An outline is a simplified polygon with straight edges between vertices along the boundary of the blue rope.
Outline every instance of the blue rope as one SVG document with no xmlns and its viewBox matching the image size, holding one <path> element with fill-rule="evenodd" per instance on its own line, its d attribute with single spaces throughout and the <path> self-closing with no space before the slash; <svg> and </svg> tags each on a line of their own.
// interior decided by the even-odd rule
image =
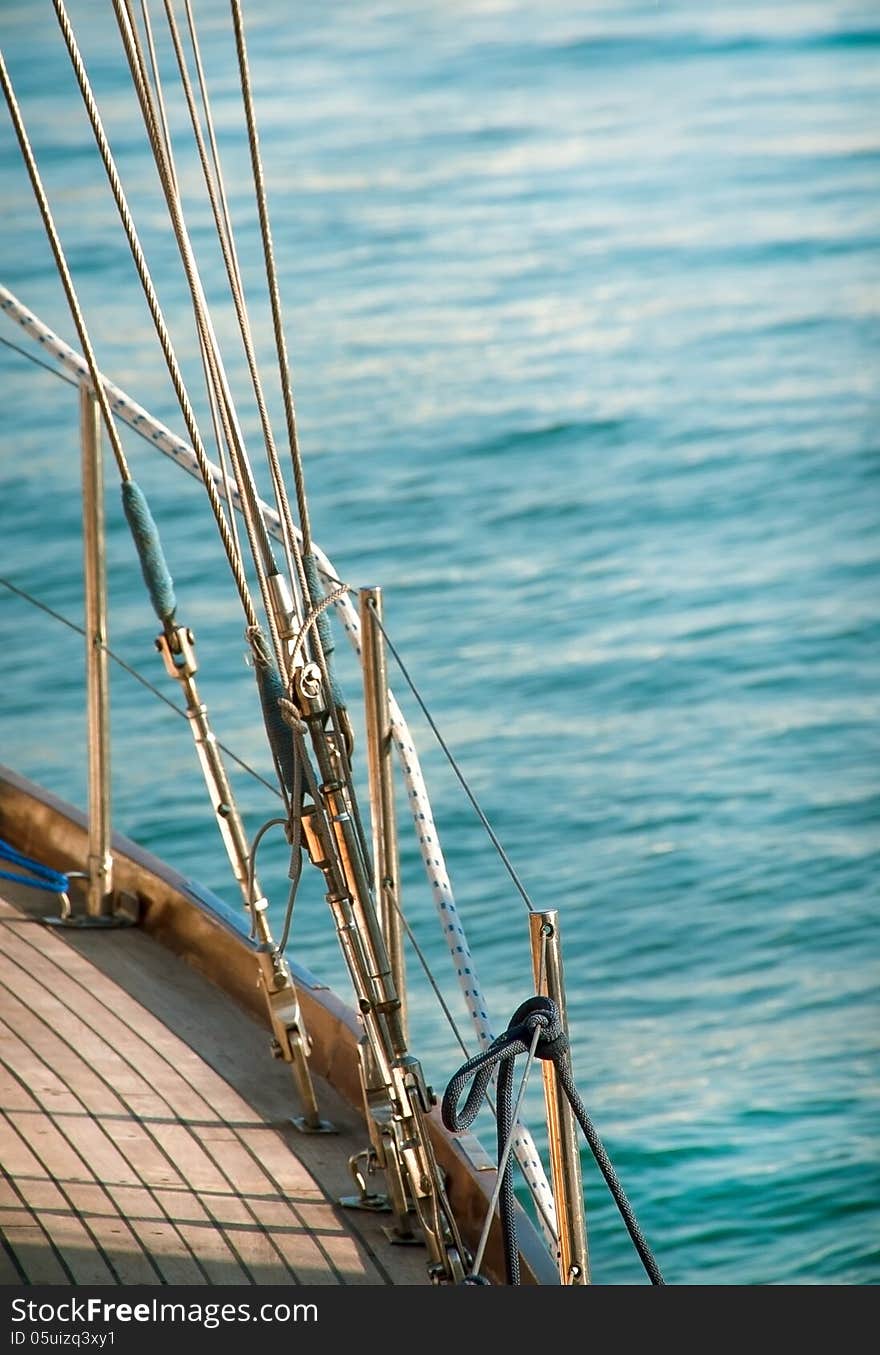
<svg viewBox="0 0 880 1355">
<path fill-rule="evenodd" d="M 38 878 L 34 879 L 23 875 L 0 869 L 0 878 L 47 891 L 61 894 L 67 892 L 69 887 L 68 876 L 31 859 L 19 852 L 8 843 L 0 838 L 0 858 L 28 870 Z"/>
</svg>

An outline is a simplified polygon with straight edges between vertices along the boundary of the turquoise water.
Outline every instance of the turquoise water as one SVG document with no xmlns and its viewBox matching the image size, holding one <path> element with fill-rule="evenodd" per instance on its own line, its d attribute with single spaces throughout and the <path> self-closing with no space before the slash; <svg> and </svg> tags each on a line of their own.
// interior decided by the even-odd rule
<svg viewBox="0 0 880 1355">
<path fill-rule="evenodd" d="M 245 12 L 315 533 L 347 582 L 384 585 L 388 629 L 537 906 L 561 909 L 576 1077 L 667 1281 L 679 1284 L 876 1284 L 880 1278 L 878 943 L 878 321 L 880 302 L 880 27 L 869 3 L 515 3 L 292 5 L 246 0 Z M 183 432 L 99 168 L 51 7 L 1 0 L 1 39 L 103 370 L 175 429 Z M 76 395 L 3 347 L 0 572 L 71 618 L 81 618 Z M 183 618 L 197 631 L 201 684 L 221 739 L 268 772 L 237 605 L 200 488 L 127 432 L 124 445 L 161 527 Z M 117 670 L 113 675 L 114 817 L 120 829 L 233 900 L 184 724 Z M 2 760 L 78 803 L 84 801 L 82 640 L 4 591 Z M 400 678 L 391 681 L 414 728 L 452 876 L 497 1029 L 531 990 L 525 911 Z M 123 77 L 109 6 L 91 1 L 70 8 L 186 372 L 200 391 L 184 288 Z M 66 339 L 75 337 L 7 119 L 2 121 L 2 281 Z M 224 5 L 200 1 L 205 58 L 267 373 L 272 359 Z M 112 645 L 162 686 L 149 611 L 108 464 Z M 640 1283 L 641 1269 L 594 1168 L 584 1165 L 594 1280 L 604 1284 Z M 297 906 L 293 948 L 345 993 L 347 982 L 317 882 L 307 879 Z M 459 1057 L 411 956 L 414 1045 L 439 1088 Z M 410 830 L 403 823 L 404 899 L 414 930 L 439 976 L 449 968 Z M 234 780 L 251 832 L 277 810 L 266 790 L 237 772 Z M 270 834 L 260 864 L 281 920 L 287 857 Z M 193 236 L 216 280 L 207 213 L 192 202 Z M 237 391 L 244 391 L 230 313 L 220 310 Z M 355 665 L 339 643 L 343 686 L 356 692 Z M 537 1086 L 527 1116 L 540 1137 Z"/>
</svg>

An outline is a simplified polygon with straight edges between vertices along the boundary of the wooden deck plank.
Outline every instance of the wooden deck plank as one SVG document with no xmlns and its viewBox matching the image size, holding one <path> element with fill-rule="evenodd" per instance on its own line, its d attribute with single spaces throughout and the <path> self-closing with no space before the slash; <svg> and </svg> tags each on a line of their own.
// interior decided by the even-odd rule
<svg viewBox="0 0 880 1355">
<path fill-rule="evenodd" d="M 26 1178 L 16 1183 L 25 1204 L 38 1214 L 42 1211 L 50 1211 L 59 1212 L 68 1208 L 69 1203 L 56 1183 L 47 1178 L 38 1179 L 30 1178 Z"/>
<path fill-rule="evenodd" d="M 27 1000 L 27 1010 L 42 1014 L 51 1025 L 68 1032 L 68 1043 L 87 1042 L 90 1059 L 94 1058 L 91 1040 L 97 1030 L 110 1034 L 98 1051 L 105 1066 L 91 1070 L 128 1094 L 151 1093 L 158 1082 L 179 1093 L 177 1112 L 203 1118 L 216 1113 L 203 1098 L 193 1094 L 186 1072 L 218 1083 L 215 1075 L 187 1047 L 148 1012 L 69 947 L 60 942 L 55 933 L 31 927 L 21 936 L 15 927 L 0 927 L 0 978 L 8 977 Z M 63 962 L 67 956 L 78 963 L 77 968 L 85 983 L 74 982 L 63 964 L 49 965 L 38 944 L 43 938 Z M 169 1110 L 168 1100 L 158 1096 L 148 1113 L 160 1116 Z M 253 1119 L 253 1112 L 241 1098 L 232 1097 L 236 1112 Z M 6 959 L 18 965 L 17 971 L 3 965 Z M 102 946 L 111 939 L 100 936 Z M 117 1101 L 108 1109 L 118 1109 Z M 100 993 L 107 1001 L 97 1000 Z"/>
<path fill-rule="evenodd" d="M 162 1280 L 127 1222 L 119 1216 L 94 1215 L 84 1214 L 84 1220 L 106 1254 L 111 1257 L 120 1285 L 160 1285 Z"/>
<path fill-rule="evenodd" d="M 49 967 L 32 934 L 8 940 L 5 948 L 23 965 L 29 965 L 38 981 L 52 981 L 54 998 L 63 1004 L 67 1012 L 55 1014 L 74 1022 L 77 1034 L 112 1027 L 112 1042 L 104 1052 L 100 1071 L 113 1086 L 123 1090 L 127 1102 L 136 1091 L 150 1103 L 138 1106 L 140 1115 L 160 1115 L 170 1106 L 180 1117 L 207 1118 L 219 1112 L 254 1120 L 253 1109 L 217 1076 L 160 1020 L 90 966 L 82 955 L 72 954 L 77 963 L 71 970 L 60 965 Z M 213 1094 L 213 1102 L 205 1098 L 202 1089 L 208 1087 Z M 96 938 L 104 945 L 113 938 Z M 173 989 L 167 1001 L 173 1006 Z M 64 947 L 62 960 L 70 948 Z"/>
<path fill-rule="evenodd" d="M 119 1217 L 119 1211 L 103 1184 L 96 1181 L 91 1183 L 67 1183 L 66 1193 L 73 1207 L 80 1212 L 91 1217 L 107 1217 L 113 1219 Z"/>
<path fill-rule="evenodd" d="M 275 1128 L 266 1126 L 236 1128 L 236 1135 L 254 1159 L 260 1162 L 265 1173 L 280 1191 L 299 1205 L 303 1202 L 310 1201 L 325 1203 L 325 1197 L 312 1176 L 291 1152 L 287 1144 Z M 291 1135 L 296 1131 L 288 1130 Z"/>
<path fill-rule="evenodd" d="M 187 1244 L 175 1227 L 163 1219 L 149 1219 L 131 1218 L 128 1222 L 143 1249 L 152 1256 L 166 1284 L 173 1285 L 204 1285 L 209 1283 L 207 1276 L 191 1253 Z"/>
<path fill-rule="evenodd" d="M 99 1164 L 101 1180 L 107 1183 L 122 1184 L 135 1184 L 140 1181 L 148 1186 L 172 1184 L 180 1180 L 179 1174 L 155 1146 L 139 1124 L 124 1119 L 111 1122 L 112 1132 L 108 1132 L 103 1121 L 81 1116 L 66 1117 L 60 1124 L 69 1140 L 85 1159 Z"/>
<path fill-rule="evenodd" d="M 282 1199 L 256 1198 L 253 1202 L 253 1208 L 259 1220 L 273 1236 L 287 1263 L 295 1272 L 300 1284 L 331 1285 L 340 1283 L 340 1277 L 321 1238 L 308 1232 L 302 1222 Z"/>
<path fill-rule="evenodd" d="M 163 1209 L 152 1191 L 141 1185 L 135 1186 L 120 1186 L 110 1184 L 107 1189 L 121 1215 L 130 1220 L 135 1218 L 161 1221 L 165 1217 Z"/>
<path fill-rule="evenodd" d="M 69 1200 L 53 1181 L 25 1178 L 17 1184 L 24 1203 L 33 1213 L 55 1245 L 74 1277 L 76 1283 L 101 1284 L 116 1283 L 115 1276 L 108 1266 L 86 1220 L 73 1211 Z"/>
<path fill-rule="evenodd" d="M 110 1185 L 136 1185 L 142 1176 L 152 1186 L 182 1185 L 182 1180 L 168 1158 L 137 1123 L 117 1115 L 115 1144 L 100 1125 L 82 1114 L 77 1098 L 25 1042 L 5 1028 L 7 1053 L 22 1080 L 34 1086 L 43 1102 L 62 1107 L 67 1113 L 63 1123 L 67 1135 L 86 1157 L 101 1161 L 101 1176 Z M 137 1222 L 132 1229 L 120 1219 L 105 1224 L 101 1230 L 107 1242 L 128 1244 L 122 1249 L 124 1283 L 159 1281 L 140 1243 L 152 1249 L 165 1283 L 248 1283 L 247 1275 L 215 1226 L 175 1228 L 146 1191 L 137 1191 Z M 49 1056 L 59 1056 L 66 1061 L 68 1077 L 74 1071 L 93 1104 L 122 1110 L 122 1104 L 114 1094 L 105 1100 L 89 1066 L 83 1075 L 82 1061 L 39 1021 L 39 1009 L 67 1025 L 57 997 L 40 989 L 29 973 L 16 974 L 7 963 L 2 975 L 15 981 L 26 1001 L 7 991 L 4 1006 Z M 57 1215 L 49 1228 L 45 1219 L 34 1219 L 25 1233 L 19 1212 L 13 1220 L 17 1241 L 31 1249 L 41 1224 L 66 1259 L 78 1283 L 113 1283 L 113 1277 L 93 1247 L 77 1247 L 87 1235 L 80 1221 Z M 31 1110 L 33 1139 L 52 1169 L 68 1173 L 75 1182 L 83 1179 L 74 1150 L 39 1114 L 33 1097 L 20 1094 L 21 1083 L 7 1074 L 5 1081 L 13 1092 L 14 1113 Z M 258 1259 L 271 1284 L 291 1280 L 270 1248 Z M 19 1165 L 40 1170 L 19 1132 Z M 118 1076 L 119 1062 L 113 1050 L 99 1059 L 111 1076 Z M 17 945 L 9 946 L 47 980 L 52 976 Z M 144 1109 L 168 1111 L 166 1104 L 151 1093 Z M 202 1115 L 209 1107 L 197 1096 L 187 1106 Z M 143 1083 L 138 1075 L 131 1080 L 131 1090 L 137 1095 Z M 223 1186 L 223 1177 L 215 1168 L 211 1184 Z M 78 1261 L 79 1250 L 91 1252 L 93 1260 Z M 186 1254 L 195 1245 L 201 1264 Z M 142 1042 L 133 1038 L 128 1041 L 139 1054 Z M 124 1206 L 131 1211 L 133 1192 L 129 1192 Z M 56 980 L 56 988 L 66 991 L 70 985 Z M 107 1018 L 107 1011 L 96 1012 L 92 1003 L 92 1015 Z M 137 1173 L 129 1163 L 138 1161 Z M 0 954 L 0 967 L 8 956 Z"/>
<path fill-rule="evenodd" d="M 87 957 L 74 950 L 66 968 L 70 976 L 78 980 L 88 997 L 93 997 L 114 1012 L 122 1023 L 144 1038 L 148 1047 L 145 1055 L 158 1054 L 167 1061 L 172 1075 L 183 1082 L 183 1088 L 201 1098 L 188 1112 L 198 1119 L 218 1115 L 228 1120 L 255 1122 L 253 1106 L 224 1075 L 218 1077 L 215 1069 L 237 1073 L 239 1065 L 234 1053 L 219 1049 L 212 1067 L 192 1047 L 189 1037 L 203 1033 L 201 1022 L 194 1021 L 191 1004 L 185 991 L 180 992 L 180 1001 L 175 1001 L 175 984 L 166 985 L 163 991 L 163 1011 L 161 1020 L 124 992 L 121 999 L 118 984 L 95 972 Z M 115 969 L 129 970 L 132 981 L 140 978 L 137 963 L 128 952 L 133 949 L 126 944 L 133 934 L 103 934 L 100 939 L 102 951 L 112 950 Z M 261 1037 L 268 1053 L 269 1037 L 264 1032 Z M 170 1030 L 167 1022 L 172 1016 L 174 1029 Z M 253 979 L 257 983 L 256 965 Z M 151 1075 L 157 1070 L 151 1065 Z M 53 936 L 54 944 L 61 943 Z"/>
<path fill-rule="evenodd" d="M 96 1179 L 92 1170 L 74 1149 L 47 1115 L 39 1115 L 27 1112 L 14 1111 L 7 1118 L 43 1165 L 47 1174 L 54 1178 L 69 1181 L 91 1181 Z"/>
<path fill-rule="evenodd" d="M 294 1207 L 279 1195 L 276 1185 L 250 1153 L 234 1131 L 223 1125 L 205 1130 L 203 1142 L 230 1182 L 237 1196 L 244 1201 L 257 1223 L 263 1225 L 271 1236 L 279 1252 L 300 1282 L 339 1283 L 338 1277 L 327 1254 L 316 1240 L 306 1238 L 304 1226 Z M 304 1280 L 304 1275 L 311 1275 L 322 1274 L 322 1280 Z"/>
<path fill-rule="evenodd" d="M 276 1188 L 271 1179 L 256 1160 L 251 1155 L 234 1130 L 225 1124 L 218 1123 L 202 1127 L 200 1133 L 202 1145 L 221 1169 L 236 1191 L 244 1197 L 276 1194 Z"/>
<path fill-rule="evenodd" d="M 37 1108 L 37 1103 L 20 1078 L 16 1077 L 9 1066 L 9 1060 L 11 1056 L 12 1042 L 16 1038 L 5 1024 L 0 1020 L 0 1105 L 8 1109 L 33 1110 Z"/>
<path fill-rule="evenodd" d="M 45 1167 L 28 1146 L 27 1137 L 23 1137 L 7 1115 L 0 1108 L 0 1138 L 3 1146 L 2 1155 L 2 1166 L 12 1179 L 17 1180 L 23 1177 L 47 1177 L 48 1173 Z M 14 1112 L 17 1116 L 35 1113 L 33 1112 Z"/>
<path fill-rule="evenodd" d="M 7 1249 L 10 1245 L 5 1239 L 1 1223 L 0 1226 L 0 1286 L 20 1286 L 22 1282 L 22 1273 L 13 1260 L 13 1253 Z"/>
<path fill-rule="evenodd" d="M 23 1210 L 0 1209 L 0 1226 L 3 1236 L 12 1248 L 27 1277 L 27 1283 L 37 1285 L 67 1285 L 73 1282 L 52 1250 L 48 1236 L 33 1216 Z"/>
<path fill-rule="evenodd" d="M 254 1284 L 271 1285 L 289 1285 L 295 1278 L 285 1262 L 275 1240 L 255 1218 L 251 1203 L 229 1190 L 224 1192 L 203 1194 L 201 1198 L 210 1217 L 222 1231 L 229 1244 L 253 1278 Z"/>
<path fill-rule="evenodd" d="M 127 1164 L 134 1178 L 151 1188 L 162 1188 L 183 1185 L 183 1177 L 140 1122 L 131 1118 L 119 1122 L 113 1126 L 113 1140 L 120 1155 Z"/>
<path fill-rule="evenodd" d="M 346 1285 L 375 1285 L 383 1283 L 382 1277 L 373 1263 L 364 1253 L 354 1236 L 342 1229 L 334 1229 L 333 1232 L 320 1232 L 323 1246 Z M 306 1220 L 307 1226 L 311 1227 L 310 1221 Z"/>
<path fill-rule="evenodd" d="M 50 1210 L 41 1210 L 35 1215 L 71 1272 L 73 1283 L 79 1285 L 116 1285 L 116 1277 L 83 1221 L 68 1210 L 57 1212 Z"/>
<path fill-rule="evenodd" d="M 190 1190 L 156 1191 L 157 1197 L 167 1216 L 174 1224 L 215 1284 L 247 1284 L 251 1282 L 250 1274 L 240 1263 L 222 1231 L 218 1229 L 196 1193 Z"/>
<path fill-rule="evenodd" d="M 48 1235 L 33 1212 L 22 1203 L 19 1193 L 8 1178 L 0 1177 L 0 1233 L 14 1252 L 19 1264 L 29 1283 L 66 1285 L 71 1283 L 71 1279 L 55 1252 Z"/>
<path fill-rule="evenodd" d="M 382 1283 L 381 1276 L 367 1254 L 358 1247 L 336 1209 L 331 1206 L 309 1174 L 289 1151 L 280 1133 L 271 1127 L 239 1129 L 236 1135 L 259 1161 L 283 1198 L 293 1208 L 306 1234 L 314 1237 L 326 1257 L 347 1283 Z M 269 1210 L 261 1205 L 261 1217 L 266 1223 Z"/>
<path fill-rule="evenodd" d="M 178 1163 L 182 1174 L 187 1182 L 194 1190 L 216 1193 L 228 1192 L 231 1188 L 229 1181 L 199 1138 L 199 1130 L 183 1124 L 153 1122 L 150 1126 L 153 1136 L 172 1160 Z"/>
<path fill-rule="evenodd" d="M 179 1224 L 178 1230 L 206 1272 L 212 1285 L 241 1285 L 251 1283 L 250 1275 L 242 1269 L 222 1237 L 210 1222 L 206 1224 Z"/>
<path fill-rule="evenodd" d="M 74 953 L 67 977 L 79 979 L 78 987 L 71 991 L 64 982 L 65 974 L 57 978 L 57 992 L 67 996 L 81 1015 L 103 1021 L 110 1010 L 116 1023 L 114 1038 L 117 1048 L 136 1060 L 153 1088 L 162 1088 L 163 1094 L 180 1116 L 196 1119 L 219 1118 L 237 1123 L 257 1125 L 261 1122 L 249 1101 L 202 1059 L 193 1049 L 165 1024 L 100 974 L 92 982 L 93 969 L 83 955 Z M 184 1031 L 194 1029 L 191 1015 L 175 1008 L 173 989 L 164 996 L 177 1025 Z M 120 956 L 124 956 L 125 936 L 100 936 L 101 947 L 115 946 Z M 237 1059 L 228 1056 L 230 1070 L 236 1070 Z M 296 1108 L 291 1082 L 291 1115 Z M 265 1048 L 268 1056 L 269 1038 L 265 1035 Z M 142 1114 L 161 1114 L 160 1108 Z M 221 1067 L 224 1061 L 222 1050 L 218 1062 Z M 51 939 L 58 946 L 58 938 L 53 935 Z"/>
<path fill-rule="evenodd" d="M 207 1273 L 213 1285 L 249 1284 L 252 1278 L 240 1263 L 222 1231 L 217 1228 L 198 1196 L 193 1191 L 157 1191 L 157 1197 L 170 1221 L 174 1224 Z"/>
<path fill-rule="evenodd" d="M 161 1280 L 109 1193 L 101 1183 L 67 1183 L 65 1191 L 71 1206 L 81 1217 L 107 1255 L 111 1257 L 121 1284 L 160 1284 Z"/>
</svg>

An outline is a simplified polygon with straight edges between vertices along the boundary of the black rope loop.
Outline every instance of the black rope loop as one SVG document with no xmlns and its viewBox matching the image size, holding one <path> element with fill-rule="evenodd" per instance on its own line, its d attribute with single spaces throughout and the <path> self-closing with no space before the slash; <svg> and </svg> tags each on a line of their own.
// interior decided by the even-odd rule
<svg viewBox="0 0 880 1355">
<path fill-rule="evenodd" d="M 468 1130 L 475 1120 L 495 1070 L 501 1064 L 516 1057 L 518 1053 L 528 1050 L 530 1041 L 524 1043 L 525 1024 L 516 1029 L 506 1031 L 495 1039 L 486 1049 L 466 1062 L 448 1083 L 441 1105 L 441 1115 L 445 1126 L 453 1132 L 458 1133 Z M 460 1111 L 457 1104 L 469 1083 L 472 1083 L 463 1107 Z"/>
</svg>

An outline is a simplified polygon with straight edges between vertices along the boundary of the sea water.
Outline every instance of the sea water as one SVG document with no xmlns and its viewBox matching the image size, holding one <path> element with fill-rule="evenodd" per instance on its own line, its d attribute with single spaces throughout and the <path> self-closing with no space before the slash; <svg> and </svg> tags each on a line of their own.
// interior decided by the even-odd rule
<svg viewBox="0 0 880 1355">
<path fill-rule="evenodd" d="M 880 309 L 880 30 L 872 4 L 843 0 L 756 4 L 459 0 L 453 4 L 244 0 L 245 20 L 314 534 L 347 584 L 383 586 L 387 631 L 534 905 L 560 911 L 575 1078 L 666 1279 L 673 1284 L 873 1284 L 880 1280 L 880 1153 L 878 1149 L 878 553 L 878 317 Z M 0 37 L 102 370 L 177 431 L 184 432 L 93 145 L 51 6 L 2 0 Z M 0 574 L 77 623 L 82 616 L 77 394 L 3 346 Z M 183 620 L 197 635 L 201 688 L 222 741 L 271 779 L 237 600 L 202 489 L 127 430 L 124 447 L 161 529 Z M 115 826 L 234 904 L 236 900 L 184 722 L 116 667 L 112 679 Z M 2 760 L 79 805 L 85 798 L 82 637 L 2 589 Z M 422 757 L 443 845 L 495 1029 L 533 992 L 525 906 L 394 664 L 390 675 Z M 72 0 L 70 11 L 207 441 L 212 448 L 186 289 L 106 3 Z M 195 7 L 259 354 L 280 442 L 283 427 L 226 5 L 202 0 Z M 77 340 L 9 122 L 2 118 L 2 281 L 68 341 Z M 175 699 L 152 645 L 156 628 L 120 509 L 116 466 L 107 454 L 111 646 Z M 196 169 L 178 141 L 183 198 L 251 445 L 258 430 Z M 403 899 L 408 919 L 470 1049 L 473 1044 L 401 796 Z M 585 1152 L 585 1191 L 594 1281 L 624 1285 L 644 1278 L 622 1224 Z M 291 953 L 350 995 L 319 882 L 308 869 L 294 911 Z M 463 1058 L 410 950 L 412 1044 L 439 1090 Z M 278 929 L 287 899 L 288 848 L 277 829 L 267 834 L 258 861 Z M 233 764 L 232 775 L 250 833 L 278 811 L 278 800 Z M 156 32 L 175 136 L 183 121 L 157 5 Z M 356 705 L 358 670 L 338 635 L 340 679 Z M 539 1077 L 532 1078 L 525 1112 L 541 1144 Z M 2 338 L 35 349 L 5 321 Z"/>
</svg>

